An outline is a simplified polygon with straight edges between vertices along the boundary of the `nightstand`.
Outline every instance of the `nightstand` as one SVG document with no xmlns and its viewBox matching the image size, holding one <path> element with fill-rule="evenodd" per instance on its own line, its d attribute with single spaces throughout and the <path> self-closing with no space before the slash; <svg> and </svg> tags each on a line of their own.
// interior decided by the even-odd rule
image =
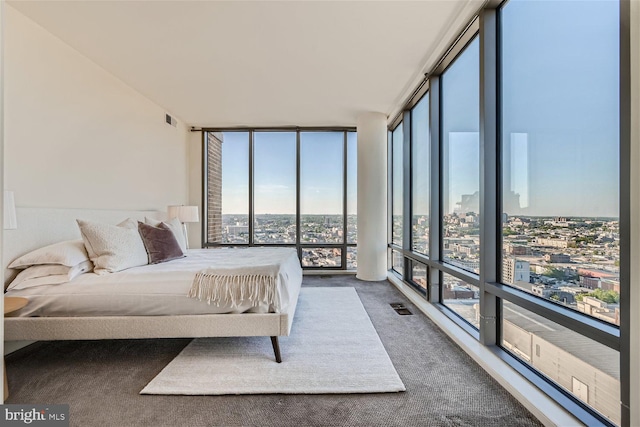
<svg viewBox="0 0 640 427">
<path fill-rule="evenodd" d="M 4 296 L 4 315 L 8 314 L 18 310 L 24 307 L 28 304 L 29 300 L 27 298 L 19 297 L 8 297 Z M 9 394 L 7 378 L 6 371 L 6 364 L 3 363 L 4 369 L 4 400 L 6 400 Z"/>
</svg>

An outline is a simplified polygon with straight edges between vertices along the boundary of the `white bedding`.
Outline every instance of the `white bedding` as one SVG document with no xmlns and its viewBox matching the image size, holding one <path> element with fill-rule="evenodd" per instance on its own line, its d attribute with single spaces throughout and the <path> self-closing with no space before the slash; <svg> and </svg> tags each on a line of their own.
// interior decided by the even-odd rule
<svg viewBox="0 0 640 427">
<path fill-rule="evenodd" d="M 272 251 L 288 251 L 290 254 L 279 270 L 277 284 L 280 312 L 286 311 L 292 298 L 297 298 L 302 279 L 302 271 L 295 248 L 246 248 L 240 249 L 222 248 L 210 249 L 188 250 L 187 257 L 160 264 L 142 266 L 102 276 L 92 273 L 83 274 L 70 282 L 54 285 L 44 285 L 26 289 L 8 291 L 5 296 L 19 296 L 28 298 L 29 302 L 24 308 L 11 314 L 10 316 L 74 317 L 83 316 L 140 316 L 208 314 L 254 312 L 275 312 L 273 307 L 260 306 L 256 307 L 246 303 L 234 308 L 218 306 L 187 297 L 190 287 L 197 272 L 215 265 L 236 264 L 238 259 L 245 259 L 250 263 L 252 258 L 267 254 Z"/>
</svg>

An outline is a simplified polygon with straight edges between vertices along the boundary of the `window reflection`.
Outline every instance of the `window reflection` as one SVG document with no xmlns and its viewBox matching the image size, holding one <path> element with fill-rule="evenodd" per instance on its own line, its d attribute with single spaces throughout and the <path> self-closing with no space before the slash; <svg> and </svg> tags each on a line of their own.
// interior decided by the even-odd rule
<svg viewBox="0 0 640 427">
<path fill-rule="evenodd" d="M 442 121 L 443 127 L 442 138 L 443 161 L 442 165 L 443 187 L 443 258 L 446 262 L 475 273 L 479 273 L 480 218 L 479 211 L 480 194 L 479 167 L 480 160 L 479 149 L 479 41 L 477 36 L 449 67 L 442 76 Z"/>
</svg>

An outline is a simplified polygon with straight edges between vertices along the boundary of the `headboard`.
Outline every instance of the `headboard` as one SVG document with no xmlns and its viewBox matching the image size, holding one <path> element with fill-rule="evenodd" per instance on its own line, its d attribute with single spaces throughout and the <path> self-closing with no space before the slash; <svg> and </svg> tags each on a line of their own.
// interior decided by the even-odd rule
<svg viewBox="0 0 640 427">
<path fill-rule="evenodd" d="M 5 286 L 16 276 L 16 271 L 7 269 L 7 265 L 17 257 L 37 248 L 62 241 L 82 238 L 75 219 L 81 219 L 100 222 L 116 224 L 128 218 L 143 220 L 145 216 L 157 219 L 165 219 L 166 213 L 157 211 L 102 210 L 80 209 L 38 208 L 16 208 L 17 220 L 17 230 L 4 230 L 4 235 L 2 251 L 2 263 L 4 270 Z"/>
</svg>

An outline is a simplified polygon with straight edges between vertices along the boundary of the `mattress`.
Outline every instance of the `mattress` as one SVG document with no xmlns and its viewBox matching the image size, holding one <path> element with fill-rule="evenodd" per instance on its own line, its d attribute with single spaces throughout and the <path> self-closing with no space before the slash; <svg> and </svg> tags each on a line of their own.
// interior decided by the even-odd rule
<svg viewBox="0 0 640 427">
<path fill-rule="evenodd" d="M 137 267 L 105 275 L 90 273 L 83 274 L 70 282 L 54 285 L 45 285 L 24 289 L 8 291 L 5 295 L 29 298 L 29 304 L 6 317 L 70 317 L 93 316 L 157 316 L 256 312 L 260 313 L 275 312 L 274 307 L 269 307 L 264 304 L 257 306 L 245 303 L 234 307 L 211 304 L 187 296 L 195 275 L 204 268 L 223 266 L 232 261 L 236 263 L 239 257 L 248 262 L 274 251 L 285 251 L 289 254 L 280 266 L 277 281 L 277 296 L 281 312 L 286 312 L 291 304 L 295 305 L 302 281 L 302 271 L 296 250 L 292 248 L 222 248 L 189 250 L 185 257 L 164 263 Z"/>
</svg>

